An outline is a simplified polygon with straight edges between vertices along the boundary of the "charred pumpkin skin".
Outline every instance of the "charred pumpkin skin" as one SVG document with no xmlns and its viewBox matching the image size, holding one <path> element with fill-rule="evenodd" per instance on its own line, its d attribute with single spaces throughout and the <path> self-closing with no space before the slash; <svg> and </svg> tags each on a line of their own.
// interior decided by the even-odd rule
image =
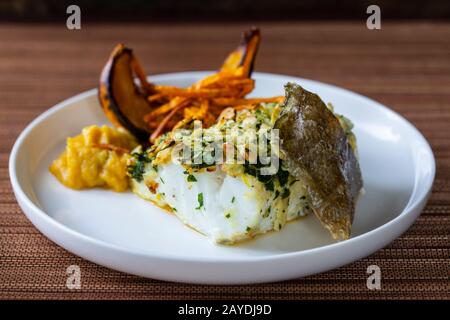
<svg viewBox="0 0 450 320">
<path fill-rule="evenodd" d="M 143 89 L 139 88 L 134 81 L 132 62 L 134 58 L 132 50 L 119 43 L 113 51 L 110 58 L 104 67 L 101 74 L 99 88 L 99 100 L 105 114 L 112 124 L 118 127 L 122 127 L 126 129 L 138 139 L 142 141 L 147 141 L 152 131 L 143 119 L 144 115 L 150 112 L 153 109 L 143 93 Z"/>
</svg>

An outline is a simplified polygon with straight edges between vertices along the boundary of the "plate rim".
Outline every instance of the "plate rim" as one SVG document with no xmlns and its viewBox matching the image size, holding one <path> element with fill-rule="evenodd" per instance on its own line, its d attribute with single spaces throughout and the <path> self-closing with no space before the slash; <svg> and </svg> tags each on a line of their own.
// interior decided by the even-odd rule
<svg viewBox="0 0 450 320">
<path fill-rule="evenodd" d="M 431 173 L 425 186 L 421 185 L 422 192 L 412 203 L 411 201 L 417 190 L 418 181 L 414 180 L 414 186 L 409 200 L 402 212 L 393 219 L 374 229 L 344 241 L 337 242 L 314 248 L 291 252 L 270 254 L 262 256 L 246 256 L 219 258 L 179 256 L 175 254 L 151 252 L 114 244 L 81 233 L 57 221 L 40 208 L 27 196 L 20 183 L 17 176 L 17 156 L 25 140 L 35 127 L 51 115 L 66 107 L 66 106 L 97 94 L 98 90 L 94 88 L 72 96 L 58 103 L 45 111 L 31 121 L 19 135 L 14 144 L 9 156 L 9 174 L 14 193 L 21 208 L 21 201 L 31 209 L 36 217 L 58 229 L 76 238 L 104 248 L 126 254 L 131 254 L 146 258 L 161 259 L 168 261 L 199 263 L 241 263 L 264 262 L 282 259 L 297 258 L 306 255 L 315 254 L 334 249 L 341 249 L 363 239 L 377 234 L 388 228 L 399 225 L 406 215 L 412 214 L 419 204 L 425 203 L 430 193 L 435 177 L 436 166 L 435 159 L 431 146 L 423 135 L 412 123 L 395 111 L 372 99 L 350 90 L 330 84 L 314 80 L 289 75 L 258 72 L 254 72 L 254 76 L 260 78 L 291 78 L 295 81 L 320 85 L 348 94 L 355 95 L 359 98 L 376 105 L 384 111 L 389 113 L 410 127 L 421 140 L 430 156 Z M 200 77 L 215 71 L 186 71 L 151 75 L 147 77 L 155 82 L 164 81 L 173 77 Z M 47 233 L 43 232 L 33 221 L 26 210 L 21 209 L 34 226 L 48 237 Z M 415 221 L 422 210 L 408 225 L 405 230 Z"/>
</svg>

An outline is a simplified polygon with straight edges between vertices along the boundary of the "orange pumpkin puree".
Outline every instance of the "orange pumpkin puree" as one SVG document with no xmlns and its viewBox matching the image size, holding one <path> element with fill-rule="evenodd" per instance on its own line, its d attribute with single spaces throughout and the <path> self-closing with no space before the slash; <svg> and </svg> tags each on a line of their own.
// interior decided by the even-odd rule
<svg viewBox="0 0 450 320">
<path fill-rule="evenodd" d="M 129 186 L 129 179 L 127 173 L 127 162 L 130 157 L 130 151 L 134 149 L 138 144 L 134 137 L 124 130 L 111 128 L 107 126 L 93 126 L 84 127 L 80 135 L 67 138 L 66 147 L 64 151 L 51 165 L 49 169 L 52 174 L 63 184 L 68 187 L 74 189 L 81 189 L 99 187 L 111 189 L 118 192 L 122 192 L 127 190 Z"/>
</svg>

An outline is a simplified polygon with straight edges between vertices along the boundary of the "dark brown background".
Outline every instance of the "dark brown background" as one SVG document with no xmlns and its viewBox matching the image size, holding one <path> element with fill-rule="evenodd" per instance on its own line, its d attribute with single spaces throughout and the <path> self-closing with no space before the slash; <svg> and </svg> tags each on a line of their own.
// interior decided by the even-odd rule
<svg viewBox="0 0 450 320">
<path fill-rule="evenodd" d="M 417 0 L 402 1 L 384 0 L 275 0 L 130 0 L 26 0 L 0 0 L 0 21 L 21 21 L 26 22 L 45 21 L 64 22 L 67 5 L 74 4 L 81 6 L 84 21 L 103 22 L 159 22 L 163 21 L 178 22 L 183 21 L 208 22 L 219 21 L 224 22 L 247 21 L 252 20 L 265 21 L 269 20 L 273 21 L 326 20 L 360 20 L 366 18 L 366 8 L 373 3 L 382 7 L 382 19 L 409 19 L 435 19 L 446 20 L 450 19 L 450 2 L 446 0 L 433 0 L 429 1 Z"/>
<path fill-rule="evenodd" d="M 99 73 L 112 47 L 120 41 L 134 48 L 148 73 L 213 69 L 221 63 L 226 53 L 235 46 L 241 31 L 250 26 L 248 22 L 161 22 L 146 24 L 83 21 L 81 31 L 67 31 L 65 21 L 40 24 L 11 22 L 0 24 L 0 173 L 0 298 L 80 298 L 141 298 L 164 299 L 189 298 L 357 299 L 418 299 L 450 299 L 450 138 L 449 134 L 450 108 L 450 23 L 431 21 L 382 21 L 382 30 L 372 31 L 365 29 L 365 19 L 356 19 L 349 21 L 256 21 L 263 31 L 263 40 L 255 70 L 294 75 L 330 83 L 350 89 L 375 99 L 399 112 L 418 127 L 430 142 L 437 160 L 437 173 L 432 195 L 422 215 L 406 233 L 388 246 L 367 258 L 330 272 L 287 282 L 247 286 L 203 286 L 172 283 L 140 278 L 107 269 L 72 255 L 42 236 L 25 217 L 17 205 L 10 186 L 7 165 L 10 150 L 17 136 L 32 119 L 54 104 L 75 94 L 96 86 Z M 71 291 L 66 288 L 66 267 L 72 264 L 80 264 L 82 273 L 82 291 Z M 366 287 L 366 267 L 375 263 L 382 269 L 382 291 L 369 291 Z"/>
</svg>

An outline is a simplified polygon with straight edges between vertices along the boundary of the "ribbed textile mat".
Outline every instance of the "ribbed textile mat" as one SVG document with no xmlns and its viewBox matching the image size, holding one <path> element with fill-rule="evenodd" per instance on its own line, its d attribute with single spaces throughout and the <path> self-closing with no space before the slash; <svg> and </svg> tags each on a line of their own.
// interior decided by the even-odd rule
<svg viewBox="0 0 450 320">
<path fill-rule="evenodd" d="M 240 32 L 249 26 L 244 24 L 216 24 L 82 25 L 82 31 L 68 31 L 63 24 L 40 25 L 0 24 L 0 182 L 0 299 L 207 299 L 230 298 L 305 299 L 450 299 L 450 24 L 414 23 L 383 23 L 381 30 L 369 31 L 363 21 L 358 23 L 333 22 L 329 23 L 261 23 L 263 39 L 256 66 L 258 71 L 288 74 L 335 84 L 371 97 L 399 112 L 420 129 L 431 144 L 437 160 L 437 173 L 432 195 L 423 213 L 410 229 L 387 247 L 364 259 L 332 271 L 288 282 L 245 286 L 205 286 L 170 283 L 141 278 L 110 270 L 79 258 L 52 243 L 35 229 L 18 207 L 10 186 L 7 165 L 10 150 L 17 136 L 32 119 L 59 101 L 96 86 L 100 70 L 114 45 L 120 41 L 135 49 L 145 68 L 151 74 L 181 71 L 213 69 L 220 65 L 226 53 L 236 45 Z M 80 265 L 82 273 L 82 290 L 66 289 L 66 267 L 73 264 Z M 367 290 L 367 266 L 377 264 L 382 269 L 382 288 L 378 291 Z"/>
</svg>

